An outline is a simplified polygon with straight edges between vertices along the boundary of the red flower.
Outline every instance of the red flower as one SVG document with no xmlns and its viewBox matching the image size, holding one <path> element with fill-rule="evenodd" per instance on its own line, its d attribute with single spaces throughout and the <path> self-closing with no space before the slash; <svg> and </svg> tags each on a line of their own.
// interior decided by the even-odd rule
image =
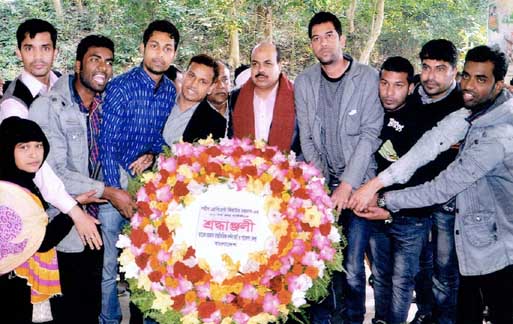
<svg viewBox="0 0 513 324">
<path fill-rule="evenodd" d="M 208 162 L 205 169 L 207 174 L 209 174 L 213 173 L 216 175 L 221 175 L 222 173 L 222 168 L 220 164 L 215 162 Z"/>
<path fill-rule="evenodd" d="M 148 276 L 149 279 L 153 282 L 159 282 L 162 277 L 162 273 L 158 271 L 152 271 Z"/>
<path fill-rule="evenodd" d="M 298 167 L 294 167 L 293 170 L 293 174 L 295 178 L 299 178 L 301 177 L 303 173 L 302 169 Z"/>
<path fill-rule="evenodd" d="M 174 302 L 172 306 L 174 310 L 179 311 L 185 306 L 185 294 L 183 294 L 173 297 Z"/>
<path fill-rule="evenodd" d="M 206 318 L 210 317 L 212 313 L 216 311 L 216 306 L 214 302 L 212 301 L 205 301 L 207 302 L 200 303 L 198 306 L 198 314 L 200 318 Z"/>
<path fill-rule="evenodd" d="M 256 315 L 262 312 L 262 305 L 256 302 L 252 303 L 249 303 L 245 305 L 244 304 L 243 311 L 251 317 Z"/>
<path fill-rule="evenodd" d="M 148 203 L 144 202 L 139 202 L 137 203 L 138 211 L 139 215 L 142 217 L 149 217 L 152 213 L 152 212 Z"/>
<path fill-rule="evenodd" d="M 213 146 L 206 149 L 205 152 L 209 154 L 210 156 L 215 157 L 222 154 L 222 152 L 218 147 L 214 146 Z"/>
<path fill-rule="evenodd" d="M 320 233 L 324 236 L 330 235 L 329 234 L 331 230 L 331 224 L 329 223 L 324 223 L 319 226 Z"/>
<path fill-rule="evenodd" d="M 187 274 L 187 272 L 191 269 L 184 264 L 185 263 L 180 262 L 176 262 L 173 267 L 175 276 L 176 278 L 178 274 L 182 275 L 184 278 Z"/>
<path fill-rule="evenodd" d="M 195 249 L 191 246 L 189 246 L 187 251 L 183 258 L 185 260 L 186 260 L 192 256 L 196 255 L 195 254 Z"/>
<path fill-rule="evenodd" d="M 275 150 L 274 150 L 270 148 L 266 148 L 264 152 L 263 153 L 263 157 L 266 159 L 271 160 L 274 156 L 276 154 Z"/>
<path fill-rule="evenodd" d="M 177 181 L 173 189 L 174 196 L 178 197 L 182 197 L 188 194 L 189 192 L 189 191 L 185 183 L 180 181 Z"/>
<path fill-rule="evenodd" d="M 143 244 L 148 242 L 148 235 L 141 229 L 136 228 L 131 231 L 130 238 L 132 242 L 135 247 L 141 247 L 142 245 Z"/>
<path fill-rule="evenodd" d="M 146 191 L 148 195 L 153 194 L 155 194 L 156 190 L 156 189 L 155 185 L 151 182 L 148 182 L 145 186 Z"/>
<path fill-rule="evenodd" d="M 149 257 L 151 256 L 147 255 L 149 254 L 143 253 L 142 254 L 136 257 L 135 256 L 135 261 L 137 265 L 140 269 L 144 269 L 146 266 L 148 262 Z"/>
<path fill-rule="evenodd" d="M 165 223 L 163 223 L 158 227 L 157 232 L 161 238 L 165 241 L 166 240 L 170 237 L 170 233 Z"/>
<path fill-rule="evenodd" d="M 300 188 L 294 192 L 293 195 L 298 198 L 304 199 L 308 199 L 309 197 L 307 190 L 303 188 Z"/>
<path fill-rule="evenodd" d="M 275 178 L 270 182 L 270 186 L 272 193 L 276 195 L 281 194 L 281 193 L 283 190 L 284 186 L 282 182 L 280 181 Z"/>
<path fill-rule="evenodd" d="M 257 170 L 255 166 L 246 166 L 241 169 L 241 173 L 243 176 L 247 176 L 256 177 L 257 175 Z"/>
</svg>

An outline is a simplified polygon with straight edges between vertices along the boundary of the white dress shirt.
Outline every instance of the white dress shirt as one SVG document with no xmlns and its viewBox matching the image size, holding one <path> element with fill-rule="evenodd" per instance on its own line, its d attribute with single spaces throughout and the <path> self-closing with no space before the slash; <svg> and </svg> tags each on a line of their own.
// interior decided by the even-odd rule
<svg viewBox="0 0 513 324">
<path fill-rule="evenodd" d="M 255 93 L 254 94 L 253 105 L 254 109 L 255 131 L 255 139 L 260 140 L 268 141 L 269 134 L 271 125 L 273 118 L 274 107 L 279 83 L 278 82 L 266 98 L 262 98 Z"/>
</svg>

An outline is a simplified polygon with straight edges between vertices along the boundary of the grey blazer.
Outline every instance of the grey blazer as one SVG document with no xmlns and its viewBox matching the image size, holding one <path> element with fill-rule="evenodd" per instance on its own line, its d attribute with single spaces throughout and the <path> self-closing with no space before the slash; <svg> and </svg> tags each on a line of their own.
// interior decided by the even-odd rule
<svg viewBox="0 0 513 324">
<path fill-rule="evenodd" d="M 379 76 L 376 70 L 366 65 L 353 61 L 350 69 L 345 77 L 347 81 L 341 102 L 338 124 L 341 130 L 340 134 L 345 160 L 345 169 L 339 180 L 350 184 L 353 188 L 357 188 L 364 182 L 373 177 L 376 169 L 373 154 L 380 145 L 379 135 L 383 124 L 384 113 L 378 96 Z M 300 141 L 305 160 L 312 163 L 322 171 L 325 177 L 329 177 L 327 161 L 327 154 L 321 145 L 321 122 L 317 115 L 318 101 L 321 76 L 321 68 L 319 63 L 304 70 L 295 80 L 295 103 L 300 132 Z"/>
</svg>

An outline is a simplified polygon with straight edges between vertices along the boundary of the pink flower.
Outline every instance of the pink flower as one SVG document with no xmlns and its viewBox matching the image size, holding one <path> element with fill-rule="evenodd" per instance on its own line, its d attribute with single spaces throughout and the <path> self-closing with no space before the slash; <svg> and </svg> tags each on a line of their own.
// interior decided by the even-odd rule
<svg viewBox="0 0 513 324">
<path fill-rule="evenodd" d="M 196 291 L 199 298 L 201 298 L 205 299 L 210 298 L 210 284 L 208 283 L 206 283 L 202 285 L 196 285 Z"/>
<path fill-rule="evenodd" d="M 295 239 L 293 242 L 293 246 L 290 252 L 293 255 L 303 255 L 305 251 L 305 245 L 303 241 L 299 239 Z"/>
<path fill-rule="evenodd" d="M 263 310 L 268 313 L 273 314 L 271 315 L 277 316 L 279 312 L 278 313 L 278 308 L 280 304 L 278 297 L 274 295 L 271 293 L 266 293 L 264 297 L 263 304 Z"/>
<path fill-rule="evenodd" d="M 176 169 L 176 159 L 172 158 L 165 158 L 162 154 L 159 158 L 159 163 L 158 163 L 161 169 L 163 169 L 169 172 L 174 172 Z"/>
<path fill-rule="evenodd" d="M 301 263 L 307 266 L 313 266 L 317 264 L 319 259 L 319 256 L 314 252 L 307 252 L 303 257 L 301 261 Z"/>
<path fill-rule="evenodd" d="M 237 311 L 232 317 L 235 322 L 235 323 L 240 324 L 246 324 L 250 318 L 247 314 L 240 311 Z"/>
<path fill-rule="evenodd" d="M 180 156 L 191 156 L 193 153 L 193 145 L 189 143 L 183 142 L 181 143 L 177 143 L 172 146 L 172 150 L 175 155 Z"/>
<path fill-rule="evenodd" d="M 213 323 L 217 324 L 220 323 L 221 319 L 221 314 L 220 310 L 218 310 L 214 312 L 209 316 L 211 317 L 206 318 L 202 318 L 202 321 L 205 323 Z"/>
<path fill-rule="evenodd" d="M 137 201 L 145 202 L 149 202 L 149 198 L 144 187 L 141 187 L 137 193 L 136 197 Z"/>
<path fill-rule="evenodd" d="M 246 283 L 243 287 L 240 293 L 240 296 L 245 299 L 254 300 L 258 297 L 258 293 L 256 289 L 255 289 L 253 285 L 250 285 Z M 200 297 L 202 296 L 197 295 Z"/>
<path fill-rule="evenodd" d="M 333 260 L 335 253 L 336 252 L 334 248 L 327 246 L 320 251 L 320 257 L 324 260 L 329 260 L 329 261 Z"/>
<path fill-rule="evenodd" d="M 320 171 L 311 163 L 310 164 L 303 163 L 299 164 L 303 171 L 303 178 L 307 181 L 311 179 L 313 177 L 321 177 Z"/>
<path fill-rule="evenodd" d="M 186 302 L 184 307 L 181 309 L 181 313 L 184 315 L 187 315 L 196 311 L 197 311 L 197 304 L 194 302 L 190 303 Z"/>
<path fill-rule="evenodd" d="M 158 201 L 163 202 L 169 202 L 172 198 L 173 197 L 171 189 L 169 185 L 165 185 L 157 190 L 156 193 L 156 197 Z"/>
</svg>

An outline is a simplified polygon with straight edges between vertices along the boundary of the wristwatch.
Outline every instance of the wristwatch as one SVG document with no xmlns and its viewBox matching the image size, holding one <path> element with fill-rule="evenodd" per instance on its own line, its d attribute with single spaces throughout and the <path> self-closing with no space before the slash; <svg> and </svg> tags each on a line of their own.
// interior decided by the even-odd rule
<svg viewBox="0 0 513 324">
<path fill-rule="evenodd" d="M 385 224 L 389 224 L 393 222 L 393 220 L 392 213 L 388 209 L 386 206 L 386 202 L 384 194 L 380 193 L 377 198 L 377 206 L 386 210 L 390 213 L 389 214 L 388 218 L 384 220 Z"/>
</svg>

